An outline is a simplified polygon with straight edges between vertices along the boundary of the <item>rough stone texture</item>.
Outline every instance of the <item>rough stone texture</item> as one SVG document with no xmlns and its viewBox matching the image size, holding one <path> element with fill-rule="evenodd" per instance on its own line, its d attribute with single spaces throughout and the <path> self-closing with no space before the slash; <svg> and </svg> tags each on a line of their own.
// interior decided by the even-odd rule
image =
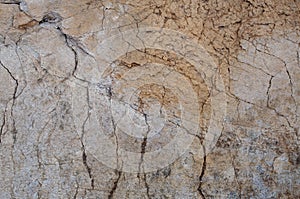
<svg viewBox="0 0 300 199">
<path fill-rule="evenodd" d="M 187 0 L 171 1 L 131 0 L 109 1 L 87 0 L 0 0 L 0 186 L 0 198 L 300 198 L 300 152 L 299 145 L 300 123 L 300 0 L 266 0 L 262 1 L 248 0 Z M 109 69 L 101 63 L 101 48 L 125 49 L 123 46 L 101 46 L 111 36 L 142 27 L 154 27 L 179 31 L 204 48 L 212 58 L 225 85 L 226 116 L 222 123 L 222 131 L 215 142 L 214 148 L 208 151 L 203 144 L 211 121 L 216 118 L 210 98 L 214 97 L 203 75 L 188 61 L 189 54 L 182 55 L 155 48 L 136 49 L 128 42 L 128 52 L 109 63 Z M 200 131 L 190 132 L 195 138 L 190 147 L 197 149 L 200 153 L 187 152 L 165 167 L 149 172 L 143 172 L 144 153 L 154 150 L 159 150 L 177 136 L 176 131 L 180 126 L 180 116 L 185 109 L 180 109 L 182 100 L 177 90 L 152 83 L 151 78 L 163 79 L 174 73 L 183 78 L 175 82 L 190 101 L 188 89 L 198 98 L 194 103 L 186 106 L 193 116 L 199 113 L 201 117 L 196 122 Z M 93 137 L 96 131 L 104 132 L 116 145 L 117 167 L 120 162 L 118 157 L 120 148 L 140 153 L 139 172 L 124 172 L 120 167 L 113 169 L 97 158 L 90 147 L 105 144 Z M 125 121 L 119 128 L 113 116 L 118 115 L 124 104 L 112 107 L 114 101 L 121 102 L 127 97 L 132 101 L 132 117 L 147 133 L 137 131 Z M 133 87 L 141 92 L 129 96 L 125 95 Z M 150 137 L 152 131 L 160 131 L 162 122 L 165 126 L 160 133 Z M 142 137 L 127 136 L 131 132 L 140 133 Z M 170 117 L 164 124 L 162 113 Z M 140 41 L 147 43 L 146 39 L 141 36 Z M 105 79 L 103 84 L 100 80 L 104 73 Z M 95 112 L 97 122 L 91 119 Z M 130 41 L 124 36 L 124 41 Z"/>
</svg>

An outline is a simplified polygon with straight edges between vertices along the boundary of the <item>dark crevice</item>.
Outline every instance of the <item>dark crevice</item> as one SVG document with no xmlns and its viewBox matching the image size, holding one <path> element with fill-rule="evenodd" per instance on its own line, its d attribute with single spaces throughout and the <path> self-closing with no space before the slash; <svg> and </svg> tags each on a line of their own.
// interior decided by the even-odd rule
<svg viewBox="0 0 300 199">
<path fill-rule="evenodd" d="M 199 184 L 198 189 L 197 189 L 202 198 L 205 199 L 205 196 L 202 190 L 202 187 L 203 177 L 205 173 L 206 167 L 206 154 L 205 147 L 202 145 L 204 157 L 203 158 L 202 168 L 201 173 L 199 177 Z"/>
<path fill-rule="evenodd" d="M 67 45 L 69 49 L 73 52 L 74 56 L 75 63 L 74 68 L 72 72 L 72 76 L 74 76 L 78 66 L 78 54 L 76 50 L 75 50 L 73 46 L 74 46 L 73 43 L 74 43 L 74 39 L 63 32 L 60 27 L 57 27 L 57 28 L 64 38 Z"/>
<path fill-rule="evenodd" d="M 73 197 L 73 199 L 76 199 L 78 194 L 79 186 L 77 179 L 76 182 L 76 188 L 75 193 Z"/>
<path fill-rule="evenodd" d="M 300 54 L 298 50 L 297 55 L 297 62 L 299 69 L 300 67 Z M 299 43 L 299 45 L 300 45 L 300 44 Z"/>
<path fill-rule="evenodd" d="M 150 190 L 149 186 L 147 182 L 147 177 L 145 172 L 144 174 L 144 179 L 146 190 L 146 192 L 148 199 L 150 198 L 149 191 Z"/>
<path fill-rule="evenodd" d="M 17 97 L 17 92 L 19 85 L 19 83 L 17 79 L 13 76 L 11 72 L 0 60 L 0 65 L 9 73 L 10 77 L 14 80 L 16 84 L 13 95 L 12 100 L 12 104 L 10 112 L 12 119 L 12 130 L 13 144 L 12 149 L 16 148 L 15 147 L 15 145 L 17 138 L 17 131 L 16 127 L 15 122 L 13 111 L 13 108 L 15 104 L 15 101 L 18 96 Z M 14 155 L 13 150 L 11 150 L 11 154 L 13 166 L 12 165 L 14 176 L 15 174 L 15 166 Z M 14 191 L 15 187 L 13 182 L 12 184 L 11 189 L 11 194 L 12 198 L 15 198 Z M 2 130 L 1 128 L 1 132 L 2 134 Z M 1 140 L 1 136 L 0 138 Z"/>
<path fill-rule="evenodd" d="M 12 74 L 10 70 L 0 61 L 0 65 L 8 72 L 11 78 L 15 81 L 16 85 L 14 89 L 13 97 L 12 98 L 13 102 L 12 103 L 12 107 L 15 105 L 15 101 L 18 96 L 17 97 L 17 92 L 19 85 L 18 79 L 15 78 Z M 17 132 L 15 124 L 15 120 L 13 116 L 13 108 L 12 108 L 11 109 L 11 115 L 13 119 L 12 121 L 13 123 L 13 129 L 12 129 L 14 144 L 16 141 L 16 136 Z M 1 134 L 2 132 L 2 127 L 1 129 Z"/>
<path fill-rule="evenodd" d="M 252 102 L 248 101 L 244 99 L 239 98 L 239 97 L 234 94 L 230 92 L 229 92 L 226 94 L 230 97 L 234 98 L 239 101 L 241 101 L 245 103 L 250 104 L 257 107 L 262 109 L 264 108 L 266 108 L 258 104 L 256 104 Z M 276 109 L 269 106 L 266 107 L 267 108 L 272 111 L 274 111 L 276 115 L 283 118 L 287 123 L 289 127 L 295 130 L 295 126 L 294 128 L 290 122 L 287 117 L 277 111 Z"/>
<path fill-rule="evenodd" d="M 116 132 L 117 126 L 113 116 L 112 109 L 112 101 L 113 97 L 112 88 L 109 86 L 105 86 L 102 88 L 105 88 L 107 95 L 109 99 L 110 105 L 110 111 L 111 123 L 113 127 L 113 133 L 115 138 L 116 144 L 116 149 L 117 165 L 118 170 L 119 168 L 119 157 L 118 159 L 119 144 L 118 137 Z"/>
<path fill-rule="evenodd" d="M 146 134 L 146 135 L 143 139 L 141 145 L 141 157 L 139 165 L 139 171 L 137 176 L 139 179 L 141 172 L 142 174 L 141 167 L 144 160 L 144 155 L 146 150 L 147 142 L 148 137 L 147 139 L 148 134 L 150 131 L 150 127 L 148 121 L 147 114 L 143 112 L 142 112 L 145 119 L 145 122 L 148 128 Z"/>
<path fill-rule="evenodd" d="M 8 72 L 11 78 L 15 81 L 16 85 L 15 89 L 14 90 L 13 99 L 16 99 L 17 97 L 17 91 L 19 84 L 18 80 L 15 78 L 7 67 L 5 67 L 5 66 L 0 60 L 0 63 L 4 69 Z"/>
<path fill-rule="evenodd" d="M 94 189 L 94 179 L 92 175 L 92 170 L 90 166 L 88 165 L 87 160 L 87 156 L 84 143 L 83 140 L 84 135 L 85 131 L 85 127 L 86 123 L 88 120 L 90 116 L 90 109 L 91 107 L 89 103 L 90 101 L 89 96 L 89 92 L 87 88 L 87 97 L 88 107 L 87 116 L 85 120 L 82 125 L 82 134 L 80 138 L 81 145 L 82 149 L 82 160 L 85 167 L 88 173 L 89 177 L 91 181 L 90 184 L 91 184 L 91 188 Z"/>
<path fill-rule="evenodd" d="M 296 99 L 295 101 L 294 94 L 293 83 L 291 75 L 288 69 L 287 63 L 281 58 L 277 56 L 267 52 L 257 49 L 258 52 L 264 53 L 277 59 L 282 62 L 285 68 L 285 70 L 288 76 L 290 89 L 291 94 L 290 95 L 296 107 L 296 111 L 298 106 L 296 101 Z M 284 118 L 287 122 L 290 128 L 295 129 L 290 122 L 287 117 L 277 111 L 276 108 L 274 108 L 270 107 L 267 103 L 267 107 L 274 111 L 275 111 L 276 114 Z"/>
<path fill-rule="evenodd" d="M 146 137 L 142 139 L 144 140 L 143 141 L 141 145 L 141 154 L 144 155 L 145 153 L 147 142 L 147 137 Z M 143 161 L 143 157 L 142 155 L 142 159 Z"/>
<path fill-rule="evenodd" d="M 93 55 L 85 49 L 85 47 L 78 41 L 79 40 L 63 32 L 63 30 L 59 26 L 55 28 L 61 33 L 61 34 L 65 39 L 65 41 L 67 45 L 73 52 L 75 56 L 75 59 L 77 59 L 77 64 L 78 62 L 78 53 L 76 52 L 74 47 L 78 48 L 79 50 L 90 57 L 93 57 L 91 58 L 95 59 Z M 75 69 L 74 72 L 76 71 Z"/>
<path fill-rule="evenodd" d="M 149 193 L 149 186 L 147 182 L 146 176 L 146 172 L 145 174 L 144 170 L 141 170 L 142 164 L 144 160 L 144 155 L 146 151 L 147 142 L 148 138 L 148 135 L 150 131 L 150 126 L 148 122 L 148 118 L 146 112 L 145 114 L 143 110 L 142 109 L 142 113 L 144 117 L 146 125 L 147 125 L 147 131 L 145 136 L 142 140 L 141 147 L 141 158 L 139 164 L 139 171 L 137 175 L 137 179 L 138 177 L 140 181 L 141 174 L 143 173 L 143 177 L 144 183 L 146 190 L 147 197 L 150 198 Z"/>
<path fill-rule="evenodd" d="M 87 163 L 87 156 L 84 148 L 83 151 L 82 156 L 83 164 L 84 164 L 89 175 L 89 177 L 91 180 L 91 186 L 93 190 L 94 188 L 94 178 L 93 180 L 91 169 Z M 84 147 L 83 143 L 82 144 Z"/>
<path fill-rule="evenodd" d="M 58 13 L 54 12 L 50 12 L 44 16 L 40 22 L 39 20 L 39 24 L 48 23 L 53 23 L 55 24 L 63 20 L 62 19 L 62 18 Z"/>
<path fill-rule="evenodd" d="M 269 107 L 270 106 L 269 103 L 270 98 L 269 93 L 270 89 L 272 85 L 272 81 L 274 77 L 275 76 L 271 76 L 271 78 L 270 78 L 268 87 L 267 92 L 267 106 Z"/>
<path fill-rule="evenodd" d="M 6 117 L 7 105 L 6 103 L 5 112 L 4 110 L 3 120 L 0 131 L 0 143 L 1 145 L 2 141 L 3 130 L 5 126 L 6 122 Z"/>
<path fill-rule="evenodd" d="M 5 1 L 1 1 L 0 4 L 16 5 L 20 5 L 21 3 L 21 1 L 17 0 L 3 0 Z"/>
<path fill-rule="evenodd" d="M 112 199 L 115 192 L 117 188 L 118 184 L 119 181 L 122 173 L 121 171 L 117 171 L 118 176 L 116 180 L 115 180 L 112 188 L 108 196 L 108 199 Z"/>
</svg>

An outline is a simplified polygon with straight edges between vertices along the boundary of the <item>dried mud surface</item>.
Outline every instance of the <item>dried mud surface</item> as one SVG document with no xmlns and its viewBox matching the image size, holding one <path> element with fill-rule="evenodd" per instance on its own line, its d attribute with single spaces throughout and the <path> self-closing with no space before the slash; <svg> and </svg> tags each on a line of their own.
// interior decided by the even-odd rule
<svg viewBox="0 0 300 199">
<path fill-rule="evenodd" d="M 49 1 L 45 0 L 0 0 L 0 198 L 300 198 L 300 152 L 299 145 L 300 121 L 300 0 L 266 0 L 262 1 L 248 0 L 181 0 L 177 1 L 125 0 L 114 1 L 82 0 Z M 151 172 L 142 172 L 147 152 L 160 149 L 176 136 L 175 131 L 178 127 L 178 121 L 185 110 L 189 110 L 194 114 L 201 114 L 194 122 L 199 124 L 199 131 L 191 132 L 195 138 L 191 146 L 196 148 L 202 145 L 210 123 L 214 118 L 213 104 L 210 100 L 213 96 L 204 77 L 187 58 L 188 54 L 181 56 L 173 52 L 151 48 L 128 50 L 121 47 L 126 53 L 114 60 L 107 69 L 99 61 L 99 45 L 109 37 L 123 34 L 128 30 L 153 27 L 181 32 L 206 50 L 211 57 L 224 83 L 226 107 L 226 116 L 222 124 L 222 131 L 210 152 L 201 156 L 191 153 L 185 153 L 169 165 Z M 116 144 L 117 163 L 119 163 L 118 152 L 120 148 L 141 154 L 138 172 L 124 172 L 122 168 L 114 169 L 100 161 L 91 151 L 91 147 L 100 145 L 92 134 L 95 130 L 103 132 Z M 145 133 L 139 138 L 125 134 L 135 130 L 126 122 L 119 128 L 112 117 L 123 105 L 112 108 L 114 101 L 122 102 L 126 97 L 134 103 L 132 109 L 141 125 L 146 127 Z M 175 75 L 172 84 L 177 85 L 178 90 L 151 82 L 151 78 L 166 78 L 175 73 L 183 80 L 177 80 Z M 92 79 L 103 74 L 110 80 L 109 85 L 101 84 L 94 93 L 90 89 Z M 162 118 L 150 115 L 163 112 L 170 117 L 161 129 Z M 94 112 L 98 115 L 97 129 L 91 119 Z M 140 92 L 127 96 L 131 88 L 137 88 Z M 71 86 L 79 82 L 83 86 L 74 91 Z M 162 137 L 151 136 L 157 130 L 162 130 Z M 179 93 L 186 95 L 194 93 L 185 100 Z M 184 109 L 178 108 L 183 99 Z M 147 43 L 146 38 L 139 38 L 142 42 Z M 124 41 L 129 41 L 124 35 Z"/>
</svg>

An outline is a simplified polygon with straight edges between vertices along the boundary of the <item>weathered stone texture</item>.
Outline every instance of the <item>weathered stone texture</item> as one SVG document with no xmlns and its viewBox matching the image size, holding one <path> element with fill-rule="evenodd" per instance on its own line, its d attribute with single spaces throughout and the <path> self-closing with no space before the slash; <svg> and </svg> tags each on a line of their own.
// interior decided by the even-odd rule
<svg viewBox="0 0 300 199">
<path fill-rule="evenodd" d="M 227 0 L 181 0 L 177 1 L 127 0 L 112 1 L 88 0 L 0 0 L 0 183 L 0 198 L 295 198 L 300 198 L 300 151 L 299 147 L 300 119 L 300 1 L 296 0 Z M 147 152 L 161 150 L 172 140 L 176 138 L 178 129 L 185 131 L 195 138 L 187 151 L 165 167 L 146 172 Z M 218 87 L 217 80 L 209 77 L 191 63 L 195 50 L 184 42 L 193 39 L 194 44 L 204 47 L 216 67 L 214 71 L 221 77 L 225 87 Z M 182 33 L 181 40 L 155 33 L 157 45 L 169 44 L 170 49 L 180 46 L 189 54 L 182 54 L 161 49 L 147 47 L 150 39 L 143 37 L 143 27 L 153 27 L 163 30 L 173 30 Z M 224 94 L 226 114 L 222 121 L 222 132 L 212 139 L 213 148 L 204 148 L 211 122 L 218 119 L 216 105 L 210 100 Z M 106 144 L 94 132 L 101 132 L 117 147 L 110 151 L 116 159 L 116 169 L 100 160 L 96 154 L 107 152 L 96 149 Z M 141 154 L 140 162 L 134 162 L 139 172 L 127 172 L 123 169 L 129 167 L 122 157 L 124 150 Z M 102 53 L 109 48 L 117 52 L 121 50 L 127 52 L 108 63 Z M 112 36 L 124 39 L 121 46 L 104 44 Z M 199 125 L 199 130 L 190 132 L 184 123 Z M 199 64 L 205 65 L 209 58 L 203 55 Z M 136 35 L 128 36 L 125 31 L 136 29 Z M 132 37 L 139 41 L 132 44 Z M 145 45 L 141 51 L 138 45 Z M 175 148 L 174 154 L 180 151 Z M 164 164 L 158 161 L 157 165 Z"/>
</svg>

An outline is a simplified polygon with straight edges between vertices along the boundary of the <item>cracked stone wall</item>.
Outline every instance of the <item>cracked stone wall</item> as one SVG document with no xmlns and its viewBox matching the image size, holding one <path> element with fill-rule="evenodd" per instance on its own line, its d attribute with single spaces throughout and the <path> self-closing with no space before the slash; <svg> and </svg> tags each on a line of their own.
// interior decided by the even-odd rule
<svg viewBox="0 0 300 199">
<path fill-rule="evenodd" d="M 86 0 L 0 0 L 0 188 L 0 198 L 188 198 L 300 198 L 300 153 L 299 144 L 300 122 L 300 0 L 294 0 L 152 0 L 118 0 L 114 1 Z"/>
</svg>

